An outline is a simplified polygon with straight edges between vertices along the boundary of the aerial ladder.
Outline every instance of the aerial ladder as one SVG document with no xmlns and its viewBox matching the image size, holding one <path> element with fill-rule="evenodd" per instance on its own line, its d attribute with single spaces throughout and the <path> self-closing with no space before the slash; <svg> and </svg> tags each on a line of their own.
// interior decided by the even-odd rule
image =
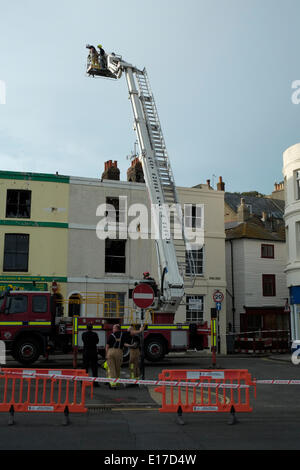
<svg viewBox="0 0 300 470">
<path fill-rule="evenodd" d="M 146 69 L 141 70 L 123 60 L 122 56 L 111 53 L 106 56 L 106 67 L 101 66 L 89 53 L 87 65 L 87 75 L 100 77 L 118 79 L 125 73 L 134 117 L 134 126 L 139 146 L 139 158 L 141 162 L 152 208 L 152 216 L 154 220 L 156 232 L 155 238 L 158 263 L 158 273 L 160 286 L 159 311 L 175 313 L 184 296 L 184 278 L 189 279 L 189 285 L 193 285 L 195 278 L 195 264 L 193 256 L 192 246 L 187 243 L 183 221 L 183 215 L 177 192 L 174 178 L 157 110 L 153 94 L 150 85 Z M 173 215 L 172 222 L 170 225 L 170 207 Z M 92 46 L 87 45 L 90 50 Z"/>
</svg>

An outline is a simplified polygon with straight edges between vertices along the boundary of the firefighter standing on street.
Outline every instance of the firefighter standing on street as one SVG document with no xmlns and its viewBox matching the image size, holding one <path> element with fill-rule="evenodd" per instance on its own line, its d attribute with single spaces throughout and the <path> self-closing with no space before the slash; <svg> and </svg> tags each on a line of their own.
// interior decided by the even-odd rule
<svg viewBox="0 0 300 470">
<path fill-rule="evenodd" d="M 84 368 L 88 374 L 89 368 L 90 366 L 92 370 L 93 377 L 98 377 L 98 366 L 97 361 L 98 357 L 97 350 L 97 345 L 99 341 L 98 335 L 93 331 L 92 332 L 93 327 L 91 323 L 87 323 L 87 331 L 83 333 L 82 337 L 83 345 L 84 343 L 83 350 L 83 360 Z M 96 382 L 94 385 L 99 386 Z"/>
<path fill-rule="evenodd" d="M 141 341 L 139 335 L 140 332 L 143 332 L 144 328 L 143 325 L 138 332 L 131 326 L 128 330 L 129 334 L 125 341 L 124 345 L 129 348 L 130 354 L 129 366 L 130 374 L 130 379 L 139 379 L 140 375 L 140 370 L 139 366 L 140 358 L 140 349 Z"/>
<path fill-rule="evenodd" d="M 114 324 L 112 332 L 107 341 L 106 350 L 107 370 L 108 378 L 120 378 L 120 374 L 123 357 L 124 338 L 122 336 L 121 328 L 119 324 Z M 110 388 L 116 387 L 118 384 L 111 382 L 110 384 Z"/>
</svg>

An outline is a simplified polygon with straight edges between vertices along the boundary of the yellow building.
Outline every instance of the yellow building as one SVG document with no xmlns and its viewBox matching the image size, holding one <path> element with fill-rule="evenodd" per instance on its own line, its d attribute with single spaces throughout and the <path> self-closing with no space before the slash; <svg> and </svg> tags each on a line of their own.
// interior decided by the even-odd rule
<svg viewBox="0 0 300 470">
<path fill-rule="evenodd" d="M 0 291 L 9 286 L 22 290 L 51 290 L 52 281 L 56 281 L 61 295 L 65 297 L 66 293 L 67 273 L 69 185 L 69 177 L 59 175 L 0 171 L 0 199 L 2 203 L 0 207 Z"/>
</svg>

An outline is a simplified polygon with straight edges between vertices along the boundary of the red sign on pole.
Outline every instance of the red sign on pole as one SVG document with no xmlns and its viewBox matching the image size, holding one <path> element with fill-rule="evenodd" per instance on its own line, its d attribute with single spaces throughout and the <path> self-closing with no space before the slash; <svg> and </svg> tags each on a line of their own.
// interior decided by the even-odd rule
<svg viewBox="0 0 300 470">
<path fill-rule="evenodd" d="M 140 308 L 145 309 L 151 306 L 154 300 L 154 292 L 152 288 L 152 287 L 145 283 L 142 283 L 137 285 L 133 291 L 132 298 L 136 306 Z"/>
<path fill-rule="evenodd" d="M 219 290 L 215 291 L 213 295 L 213 299 L 216 303 L 219 302 L 223 302 L 224 298 L 224 294 L 220 291 Z"/>
</svg>

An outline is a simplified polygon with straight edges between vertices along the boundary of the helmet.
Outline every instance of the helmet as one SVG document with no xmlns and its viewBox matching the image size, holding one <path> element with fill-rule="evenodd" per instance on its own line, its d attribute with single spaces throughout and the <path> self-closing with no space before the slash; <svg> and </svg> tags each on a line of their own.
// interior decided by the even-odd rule
<svg viewBox="0 0 300 470">
<path fill-rule="evenodd" d="M 100 49 L 101 47 L 102 49 L 102 45 L 100 44 L 96 46 Z"/>
</svg>

